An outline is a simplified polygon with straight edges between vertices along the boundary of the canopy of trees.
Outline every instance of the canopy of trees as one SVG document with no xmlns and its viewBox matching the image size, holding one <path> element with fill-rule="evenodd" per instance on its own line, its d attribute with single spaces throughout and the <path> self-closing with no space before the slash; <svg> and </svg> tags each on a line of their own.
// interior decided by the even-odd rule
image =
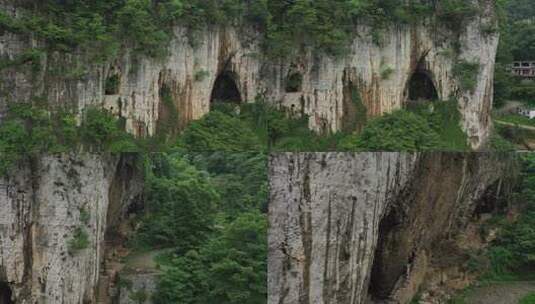
<svg viewBox="0 0 535 304">
<path fill-rule="evenodd" d="M 165 55 L 167 42 L 172 34 L 171 27 L 178 24 L 188 27 L 192 33 L 206 26 L 248 23 L 264 34 L 267 56 L 288 56 L 298 51 L 303 47 L 313 47 L 331 55 L 341 54 L 347 45 L 357 23 L 366 23 L 372 25 L 374 29 L 372 34 L 375 40 L 380 39 L 380 31 L 392 23 L 406 23 L 417 22 L 436 13 L 436 21 L 448 24 L 447 28 L 461 29 L 465 20 L 478 12 L 467 1 L 459 0 L 430 1 L 426 0 L 296 0 L 292 1 L 280 0 L 261 0 L 257 1 L 245 0 L 129 0 L 63 1 L 48 0 L 24 4 L 28 12 L 20 17 L 14 18 L 4 13 L 0 13 L 0 28 L 21 34 L 35 35 L 48 42 L 48 47 L 55 50 L 69 51 L 76 48 L 88 51 L 96 58 L 105 58 L 116 53 L 120 45 L 126 45 L 141 53 L 151 56 Z M 195 44 L 193 34 L 191 43 Z"/>
</svg>

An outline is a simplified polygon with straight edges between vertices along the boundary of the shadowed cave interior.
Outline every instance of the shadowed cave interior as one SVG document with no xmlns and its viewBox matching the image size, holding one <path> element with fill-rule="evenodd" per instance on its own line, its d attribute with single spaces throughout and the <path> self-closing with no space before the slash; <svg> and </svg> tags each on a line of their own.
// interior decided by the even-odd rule
<svg viewBox="0 0 535 304">
<path fill-rule="evenodd" d="M 241 95 L 235 80 L 231 72 L 222 72 L 217 78 L 214 85 L 211 96 L 211 103 L 212 105 L 223 102 L 228 103 L 240 104 L 242 101 Z"/>
<path fill-rule="evenodd" d="M 408 103 L 427 101 L 438 100 L 438 93 L 434 84 L 431 78 L 428 73 L 421 69 L 417 69 L 413 74 L 409 81 L 408 88 Z"/>
<path fill-rule="evenodd" d="M 11 289 L 7 283 L 5 282 L 0 282 L 0 304 L 14 304 L 14 302 L 11 297 L 12 297 L 12 293 Z"/>
</svg>

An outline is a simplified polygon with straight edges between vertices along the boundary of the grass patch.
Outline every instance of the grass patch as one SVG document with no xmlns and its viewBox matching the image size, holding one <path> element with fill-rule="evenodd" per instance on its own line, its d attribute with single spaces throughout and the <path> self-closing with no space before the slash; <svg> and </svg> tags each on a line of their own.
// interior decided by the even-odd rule
<svg viewBox="0 0 535 304">
<path fill-rule="evenodd" d="M 520 300 L 519 304 L 535 304 L 535 293 L 530 293 L 530 294 L 526 296 Z"/>
<path fill-rule="evenodd" d="M 535 127 L 535 119 L 531 119 L 527 117 L 519 115 L 511 114 L 508 114 L 504 115 L 499 115 L 495 116 L 495 119 L 505 122 L 510 123 L 517 125 L 522 125 Z"/>
</svg>

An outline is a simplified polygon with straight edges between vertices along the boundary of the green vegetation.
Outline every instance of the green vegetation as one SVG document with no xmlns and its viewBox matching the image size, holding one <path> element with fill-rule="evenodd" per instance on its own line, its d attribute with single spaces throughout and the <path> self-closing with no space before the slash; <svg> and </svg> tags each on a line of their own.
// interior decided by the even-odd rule
<svg viewBox="0 0 535 304">
<path fill-rule="evenodd" d="M 200 71 L 196 71 L 194 77 L 195 81 L 200 82 L 207 78 L 210 74 L 208 71 L 202 70 L 198 70 Z"/>
<path fill-rule="evenodd" d="M 513 187 L 502 193 L 508 193 L 502 198 L 496 197 L 494 203 L 493 218 L 485 222 L 481 229 L 482 236 L 487 237 L 490 231 L 497 233 L 496 237 L 487 248 L 470 253 L 470 257 L 465 266 L 467 270 L 479 276 L 479 281 L 462 291 L 448 303 L 455 304 L 469 303 L 467 299 L 474 296 L 473 292 L 480 287 L 487 287 L 514 284 L 519 281 L 534 281 L 535 258 L 535 174 L 535 155 L 529 153 L 519 155 L 520 165 L 520 176 L 512 176 Z M 534 298 L 531 293 L 518 303 L 530 303 Z M 516 165 L 511 165 L 511 172 L 515 171 Z M 506 216 L 503 212 L 509 212 Z M 511 205 L 516 207 L 511 209 Z"/>
<path fill-rule="evenodd" d="M 25 64 L 30 64 L 33 72 L 39 71 L 41 62 L 41 58 L 43 54 L 42 50 L 34 49 L 29 49 L 12 59 L 0 59 L 0 71 L 8 68 L 15 67 L 19 67 Z"/>
<path fill-rule="evenodd" d="M 469 149 L 466 136 L 460 126 L 460 115 L 457 109 L 457 103 L 453 101 L 448 102 L 442 101 L 433 103 L 410 110 L 399 110 L 381 117 L 371 119 L 358 134 L 351 134 L 339 133 L 331 135 L 318 135 L 308 129 L 308 118 L 294 119 L 288 119 L 283 114 L 273 116 L 269 123 L 270 131 L 274 129 L 270 135 L 271 149 L 278 151 L 332 151 L 336 150 L 351 151 L 406 151 L 429 150 L 468 151 Z M 365 114 L 365 107 L 358 112 Z M 365 117 L 360 117 L 360 119 L 366 122 Z"/>
<path fill-rule="evenodd" d="M 385 80 L 391 78 L 389 77 L 393 74 L 394 70 L 393 68 L 387 65 L 381 65 L 380 72 L 381 78 Z"/>
<path fill-rule="evenodd" d="M 518 125 L 533 126 L 535 127 L 535 119 L 529 119 L 528 117 L 512 114 L 507 114 L 505 115 L 495 115 L 495 118 L 501 121 Z"/>
<path fill-rule="evenodd" d="M 361 134 L 347 137 L 343 140 L 342 149 L 347 150 L 374 151 L 407 151 L 430 150 L 453 151 L 465 151 L 469 150 L 466 136 L 460 126 L 460 115 L 455 101 L 437 101 L 428 104 L 419 106 L 408 110 L 399 110 L 372 120 L 364 128 Z"/>
<path fill-rule="evenodd" d="M 501 135 L 497 132 L 496 131 L 496 127 L 495 129 L 491 135 L 490 139 L 490 143 L 489 147 L 491 151 L 504 152 L 513 152 L 517 150 L 513 143 L 511 141 L 507 140 Z"/>
<path fill-rule="evenodd" d="M 129 297 L 133 302 L 139 304 L 143 304 L 148 300 L 149 296 L 144 288 L 140 290 L 132 293 Z"/>
<path fill-rule="evenodd" d="M 178 24 L 189 28 L 190 42 L 195 45 L 195 34 L 207 26 L 218 25 L 245 25 L 252 26 L 263 33 L 267 56 L 292 56 L 303 48 L 312 48 L 333 56 L 344 54 L 357 23 L 367 23 L 373 27 L 372 36 L 379 36 L 382 31 L 395 23 L 400 24 L 414 23 L 436 12 L 436 18 L 429 18 L 445 25 L 447 29 L 462 30 L 462 24 L 476 13 L 473 6 L 462 0 L 446 0 L 439 3 L 415 0 L 408 1 L 394 0 L 377 1 L 373 0 L 320 0 L 312 1 L 302 0 L 290 1 L 202 0 L 164 0 L 160 1 L 140 0 L 101 0 L 80 2 L 44 0 L 34 4 L 21 4 L 26 12 L 16 17 L 0 12 L 0 29 L 23 35 L 33 35 L 45 41 L 48 50 L 67 52 L 83 51 L 95 60 L 102 60 L 115 55 L 121 46 L 128 46 L 138 53 L 153 57 L 166 56 L 167 45 L 172 35 L 172 26 Z"/>
<path fill-rule="evenodd" d="M 302 88 L 303 76 L 299 73 L 291 73 L 293 74 L 289 75 L 286 81 L 286 92 L 300 92 Z"/>
<path fill-rule="evenodd" d="M 116 152 L 130 152 L 139 150 L 131 135 L 125 132 L 118 121 L 111 113 L 95 108 L 87 108 L 83 122 L 80 128 L 80 137 L 83 142 L 91 144 L 93 148 L 101 151 Z"/>
<path fill-rule="evenodd" d="M 214 224 L 214 211 L 219 198 L 216 192 L 202 173 L 182 159 L 178 157 L 173 158 L 157 154 L 153 156 L 152 167 L 145 179 L 147 198 L 147 216 L 143 219 L 143 224 L 138 231 L 138 245 L 154 248 L 164 247 L 162 248 L 174 247 L 179 248 L 183 252 L 190 250 L 206 239 Z"/>
<path fill-rule="evenodd" d="M 119 90 L 120 82 L 120 78 L 118 74 L 116 74 L 107 78 L 105 84 L 105 94 L 108 95 L 113 95 L 118 94 Z"/>
<path fill-rule="evenodd" d="M 118 120 L 111 113 L 94 108 L 87 108 L 82 125 L 78 126 L 74 115 L 68 112 L 60 111 L 53 113 L 44 110 L 44 106 L 14 103 L 9 105 L 8 113 L 0 126 L 0 174 L 4 173 L 16 162 L 26 157 L 46 153 L 57 153 L 73 151 L 82 146 L 92 151 L 123 152 L 139 151 L 139 149 L 132 136 L 123 131 Z"/>
<path fill-rule="evenodd" d="M 533 61 L 535 52 L 535 23 L 532 22 L 533 14 L 533 4 L 528 0 L 508 0 L 501 4 L 504 10 L 500 30 L 500 43 L 498 49 L 495 77 L 495 87 L 494 98 L 496 107 L 501 107 L 507 100 L 516 100 L 521 101 L 531 106 L 535 105 L 535 81 L 524 80 L 511 74 L 507 66 L 514 61 Z"/>
<path fill-rule="evenodd" d="M 89 243 L 89 237 L 86 231 L 83 228 L 77 227 L 72 237 L 73 238 L 68 241 L 67 246 L 69 254 L 74 255 L 75 253 L 88 247 Z"/>
<path fill-rule="evenodd" d="M 535 293 L 531 293 L 520 300 L 519 304 L 535 304 Z"/>
<path fill-rule="evenodd" d="M 240 119 L 241 115 L 230 112 L 225 113 L 216 110 L 203 117 L 201 120 L 191 123 L 186 129 L 181 137 L 184 146 L 193 151 L 257 151 L 263 149 L 260 139 L 254 131 L 252 126 L 244 119 Z"/>
<path fill-rule="evenodd" d="M 529 279 L 534 280 L 533 271 L 535 268 L 535 229 L 535 186 L 535 156 L 528 153 L 522 155 L 522 175 L 519 183 L 506 201 L 499 204 L 497 210 L 513 205 L 518 206 L 521 210 L 516 218 L 511 219 L 504 216 L 497 215 L 494 219 L 486 224 L 486 230 L 497 228 L 499 232 L 496 238 L 488 249 L 481 254 L 474 256 L 470 262 L 470 268 L 477 273 L 482 273 L 481 280 L 489 282 Z"/>
<path fill-rule="evenodd" d="M 463 60 L 459 60 L 454 66 L 452 71 L 455 76 L 459 82 L 460 88 L 465 91 L 470 91 L 470 92 L 474 90 L 477 84 L 477 78 L 479 74 L 480 64 L 475 62 L 470 62 Z"/>
<path fill-rule="evenodd" d="M 267 278 L 267 177 L 267 156 L 262 153 L 228 153 L 222 152 L 200 153 L 183 151 L 164 154 L 149 155 L 146 172 L 147 208 L 136 225 L 138 229 L 130 243 L 137 250 L 167 249 L 157 260 L 162 271 L 157 291 L 153 296 L 155 303 L 265 303 L 267 298 L 266 282 Z"/>
<path fill-rule="evenodd" d="M 349 137 L 343 145 L 344 150 L 394 151 L 411 151 L 428 150 L 438 147 L 440 139 L 437 133 L 431 129 L 429 125 L 425 119 L 407 111 L 397 111 L 373 120 L 367 125 L 359 136 Z"/>
<path fill-rule="evenodd" d="M 79 210 L 80 216 L 79 214 L 80 220 L 81 222 L 86 225 L 88 224 L 91 217 L 91 216 L 88 210 L 84 208 L 80 208 Z"/>
</svg>

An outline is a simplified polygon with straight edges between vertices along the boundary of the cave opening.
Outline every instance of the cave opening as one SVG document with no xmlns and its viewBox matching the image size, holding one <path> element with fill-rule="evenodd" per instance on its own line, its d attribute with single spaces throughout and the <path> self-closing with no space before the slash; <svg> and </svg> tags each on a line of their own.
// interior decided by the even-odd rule
<svg viewBox="0 0 535 304">
<path fill-rule="evenodd" d="M 0 282 L 0 304 L 12 304 L 16 303 L 12 300 L 12 293 L 11 289 L 7 283 L 5 282 Z"/>
<path fill-rule="evenodd" d="M 211 104 L 223 103 L 227 103 L 240 104 L 242 101 L 241 95 L 236 82 L 236 78 L 232 73 L 228 72 L 222 72 L 217 78 L 214 85 L 211 96 Z"/>
<path fill-rule="evenodd" d="M 301 92 L 302 90 L 303 76 L 299 73 L 291 73 L 293 74 L 289 74 L 287 78 L 286 83 L 285 91 L 288 93 L 294 93 Z"/>
<path fill-rule="evenodd" d="M 392 265 L 388 264 L 385 259 L 390 255 L 393 248 L 389 248 L 389 245 L 392 246 L 392 241 L 396 238 L 390 235 L 390 234 L 401 226 L 400 219 L 401 218 L 396 209 L 392 209 L 380 222 L 379 227 L 379 238 L 377 242 L 377 246 L 375 250 L 368 290 L 369 296 L 374 300 L 386 300 L 388 299 L 397 279 L 399 273 L 394 273 Z"/>
<path fill-rule="evenodd" d="M 115 95 L 119 94 L 120 82 L 120 76 L 117 74 L 115 74 L 110 76 L 106 79 L 105 86 L 105 95 Z"/>
<path fill-rule="evenodd" d="M 410 78 L 408 86 L 408 98 L 409 102 L 417 102 L 438 100 L 438 93 L 436 88 L 428 72 L 421 69 L 417 69 Z"/>
</svg>

